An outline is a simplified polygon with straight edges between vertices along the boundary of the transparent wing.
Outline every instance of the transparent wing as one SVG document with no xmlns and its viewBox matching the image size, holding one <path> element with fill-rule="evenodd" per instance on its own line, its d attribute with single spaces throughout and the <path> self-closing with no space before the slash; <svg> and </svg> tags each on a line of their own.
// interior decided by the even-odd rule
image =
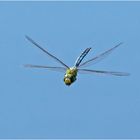
<svg viewBox="0 0 140 140">
<path fill-rule="evenodd" d="M 75 62 L 75 66 L 78 67 L 84 58 L 88 53 L 91 49 L 92 48 L 88 48 L 84 50 L 81 54 L 76 60 Z"/>
<path fill-rule="evenodd" d="M 27 39 L 37 47 L 47 54 L 49 56 L 64 66 L 64 67 L 69 68 L 68 66 L 59 59 L 53 55 L 49 53 L 49 52 L 44 49 L 33 40 L 29 37 L 27 36 L 25 36 Z"/>
<path fill-rule="evenodd" d="M 109 75 L 122 76 L 126 76 L 131 75 L 129 73 L 121 72 L 107 71 L 94 70 L 84 69 L 78 69 L 78 72 L 90 74 L 92 73 L 95 74 L 102 74 Z"/>
<path fill-rule="evenodd" d="M 57 67 L 45 66 L 35 65 L 29 64 L 27 64 L 23 66 L 30 68 L 41 68 L 51 70 L 62 72 L 65 72 L 67 68 L 63 67 Z"/>
<path fill-rule="evenodd" d="M 100 54 L 101 55 L 95 56 L 95 57 L 91 59 L 86 61 L 87 62 L 83 62 L 83 63 L 79 65 L 79 67 L 83 67 L 84 66 L 85 67 L 91 65 L 89 64 L 94 64 L 105 58 L 107 56 L 115 49 L 121 45 L 123 43 L 119 43 L 119 44 L 112 48 L 106 51 L 105 52 Z"/>
</svg>

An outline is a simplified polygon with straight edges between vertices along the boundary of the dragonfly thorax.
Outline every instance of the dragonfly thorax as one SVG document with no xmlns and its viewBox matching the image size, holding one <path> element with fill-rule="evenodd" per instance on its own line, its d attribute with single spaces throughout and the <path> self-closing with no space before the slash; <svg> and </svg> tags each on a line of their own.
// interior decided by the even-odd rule
<svg viewBox="0 0 140 140">
<path fill-rule="evenodd" d="M 64 77 L 64 81 L 66 85 L 70 85 L 76 80 L 77 72 L 78 71 L 76 67 L 72 67 L 68 69 L 67 69 Z"/>
</svg>

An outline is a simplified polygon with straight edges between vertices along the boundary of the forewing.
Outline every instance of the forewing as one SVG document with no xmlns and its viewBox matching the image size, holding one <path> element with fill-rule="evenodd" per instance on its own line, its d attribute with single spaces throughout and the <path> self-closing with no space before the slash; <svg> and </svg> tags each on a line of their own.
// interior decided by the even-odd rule
<svg viewBox="0 0 140 140">
<path fill-rule="evenodd" d="M 108 75 L 121 76 L 126 76 L 131 75 L 129 73 L 121 72 L 107 71 L 94 70 L 84 69 L 78 69 L 78 72 L 90 74 L 101 74 Z"/>
<path fill-rule="evenodd" d="M 98 55 L 91 59 L 86 61 L 87 62 L 83 62 L 83 63 L 79 65 L 79 67 L 83 67 L 84 65 L 84 67 L 88 66 L 92 64 L 94 64 L 105 58 L 107 56 L 114 50 L 122 44 L 123 43 L 119 43 L 119 44 L 112 48 L 108 50 L 103 53 L 102 53 L 99 55 Z"/>
<path fill-rule="evenodd" d="M 91 49 L 92 48 L 88 48 L 84 50 L 77 59 L 75 63 L 75 66 L 78 67 L 84 58 L 88 53 Z"/>
<path fill-rule="evenodd" d="M 30 68 L 39 68 L 51 70 L 61 72 L 65 72 L 67 68 L 63 67 L 58 67 L 44 66 L 38 65 L 26 64 L 26 65 L 23 66 Z"/>
<path fill-rule="evenodd" d="M 30 37 L 26 36 L 25 36 L 27 39 L 37 47 L 47 54 L 49 56 L 64 66 L 64 67 L 69 68 L 68 66 L 59 59 L 53 55 L 51 54 L 43 48 L 32 39 Z"/>
</svg>

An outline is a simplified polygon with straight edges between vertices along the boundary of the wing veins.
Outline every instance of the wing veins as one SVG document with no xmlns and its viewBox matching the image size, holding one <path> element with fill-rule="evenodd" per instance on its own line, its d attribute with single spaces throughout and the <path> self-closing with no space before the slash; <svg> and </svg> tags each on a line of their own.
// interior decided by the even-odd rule
<svg viewBox="0 0 140 140">
<path fill-rule="evenodd" d="M 27 39 L 28 40 L 32 43 L 37 47 L 47 54 L 49 56 L 57 61 L 57 62 L 61 63 L 64 67 L 69 68 L 68 66 L 59 59 L 53 55 L 49 53 L 49 52 L 42 48 L 42 47 L 29 37 L 27 36 L 25 36 Z"/>
<path fill-rule="evenodd" d="M 107 71 L 94 70 L 86 69 L 78 69 L 78 71 L 90 73 L 96 73 L 105 74 L 119 76 L 126 76 L 131 75 L 129 73 L 121 72 Z"/>
<path fill-rule="evenodd" d="M 25 67 L 30 68 L 41 68 L 45 69 L 43 68 L 48 69 L 57 71 L 61 71 L 65 72 L 67 68 L 63 67 L 59 67 L 47 66 L 37 65 L 28 64 L 24 65 Z"/>
<path fill-rule="evenodd" d="M 95 63 L 99 60 L 101 60 L 105 57 L 109 55 L 112 51 L 121 45 L 123 43 L 119 43 L 119 44 L 112 48 L 96 56 L 91 59 L 90 59 L 85 62 L 84 62 L 80 65 L 78 66 L 80 67 L 85 66 L 89 64 L 91 63 L 89 62 L 93 63 L 94 62 Z"/>
</svg>

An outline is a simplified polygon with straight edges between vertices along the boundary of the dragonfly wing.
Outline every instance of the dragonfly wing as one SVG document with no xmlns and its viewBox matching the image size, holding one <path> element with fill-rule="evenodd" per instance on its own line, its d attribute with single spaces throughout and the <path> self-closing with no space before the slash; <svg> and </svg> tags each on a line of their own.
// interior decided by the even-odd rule
<svg viewBox="0 0 140 140">
<path fill-rule="evenodd" d="M 76 60 L 75 62 L 75 66 L 78 67 L 84 58 L 88 53 L 91 49 L 92 48 L 88 48 L 84 50 Z"/>
<path fill-rule="evenodd" d="M 84 69 L 78 69 L 78 72 L 90 74 L 92 73 L 95 74 L 102 74 L 109 75 L 122 76 L 126 76 L 131 75 L 129 73 L 121 72 L 107 71 L 94 70 Z"/>
<path fill-rule="evenodd" d="M 67 68 L 63 67 L 57 67 L 45 66 L 37 65 L 27 64 L 23 66 L 26 66 L 24 67 L 33 68 L 41 68 L 51 70 L 62 72 L 65 72 Z"/>
<path fill-rule="evenodd" d="M 49 52 L 42 48 L 42 47 L 29 37 L 27 36 L 25 36 L 27 39 L 37 47 L 47 54 L 49 56 L 54 59 L 58 62 L 62 64 L 64 67 L 69 68 L 68 66 L 59 59 L 53 55 L 49 53 Z"/>
<path fill-rule="evenodd" d="M 107 56 L 115 49 L 121 45 L 123 43 L 119 43 L 119 44 L 112 48 L 108 50 L 103 53 L 102 53 L 99 55 L 98 55 L 91 59 L 86 61 L 87 62 L 83 62 L 83 63 L 78 66 L 81 67 L 86 66 L 84 67 L 91 65 L 89 64 L 94 64 L 105 58 Z"/>
</svg>

